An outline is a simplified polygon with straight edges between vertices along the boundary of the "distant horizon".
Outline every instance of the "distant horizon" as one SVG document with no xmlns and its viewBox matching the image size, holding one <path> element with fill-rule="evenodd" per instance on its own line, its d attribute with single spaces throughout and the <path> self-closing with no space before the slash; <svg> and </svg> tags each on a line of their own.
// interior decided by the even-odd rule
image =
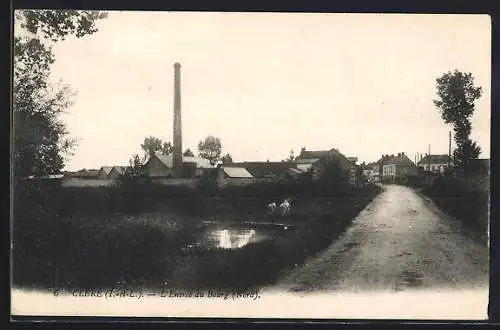
<svg viewBox="0 0 500 330">
<path fill-rule="evenodd" d="M 112 11 L 107 18 L 98 22 L 99 31 L 83 38 L 72 37 L 53 45 L 55 57 L 51 77 L 54 82 L 61 80 L 77 92 L 74 103 L 63 117 L 71 137 L 77 138 L 78 146 L 62 170 L 98 169 L 104 166 L 125 166 L 133 154 L 143 154 L 140 145 L 148 135 L 172 142 L 173 102 L 173 66 L 176 61 L 181 64 L 183 152 L 189 148 L 197 155 L 197 143 L 210 134 L 222 140 L 222 154 L 230 153 L 234 161 L 280 161 L 288 158 L 291 149 L 297 157 L 302 146 L 309 150 L 327 150 L 335 148 L 348 157 L 358 157 L 358 163 L 377 161 L 381 155 L 403 152 L 414 162 L 416 153 L 426 155 L 430 143 L 432 154 L 448 154 L 448 133 L 453 129 L 444 123 L 432 101 L 435 97 L 436 78 L 446 72 L 456 70 L 473 73 L 475 85 L 483 87 L 483 94 L 477 102 L 473 117 L 471 138 L 478 143 L 482 151 L 479 158 L 490 159 L 491 27 L 489 15 L 306 14 L 244 13 L 120 12 Z"/>
</svg>

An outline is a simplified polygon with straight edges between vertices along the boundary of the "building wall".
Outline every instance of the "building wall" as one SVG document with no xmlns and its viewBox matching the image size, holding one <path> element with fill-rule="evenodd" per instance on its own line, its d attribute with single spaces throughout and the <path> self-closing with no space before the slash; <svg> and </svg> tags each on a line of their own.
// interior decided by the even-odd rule
<svg viewBox="0 0 500 330">
<path fill-rule="evenodd" d="M 431 172 L 435 172 L 444 173 L 445 169 L 448 168 L 448 163 L 431 163 L 430 166 L 430 170 Z M 424 163 L 419 166 L 420 167 L 424 169 L 424 171 L 429 171 L 429 164 Z"/>
<path fill-rule="evenodd" d="M 365 169 L 367 170 L 363 170 L 363 174 L 367 181 L 375 183 L 380 182 L 379 174 L 378 171 L 374 171 L 373 169 Z"/>
<path fill-rule="evenodd" d="M 110 186 L 114 185 L 116 181 L 114 180 L 106 179 L 84 178 L 73 177 L 69 177 L 67 178 L 63 178 L 60 184 L 64 187 L 101 187 Z"/>
<path fill-rule="evenodd" d="M 108 178 L 111 179 L 116 179 L 120 177 L 120 173 L 114 169 L 109 173 Z"/>
<path fill-rule="evenodd" d="M 255 178 L 234 178 L 228 177 L 226 173 L 221 169 L 220 168 L 217 174 L 217 184 L 219 187 L 232 186 L 241 186 L 251 184 L 256 182 Z"/>
<path fill-rule="evenodd" d="M 386 164 L 388 165 L 383 165 L 383 167 L 382 178 L 388 180 L 399 178 L 397 179 L 403 179 L 407 177 L 407 176 L 416 175 L 417 173 L 417 169 L 416 167 L 411 165 L 391 164 Z"/>
<path fill-rule="evenodd" d="M 356 166 L 352 166 L 349 170 L 349 183 L 355 185 L 358 183 L 357 171 L 357 167 Z"/>
<path fill-rule="evenodd" d="M 197 184 L 199 183 L 199 179 L 195 178 L 167 178 L 155 177 L 157 178 L 152 178 L 152 183 L 161 185 L 170 186 L 186 186 L 190 188 L 196 188 Z"/>
<path fill-rule="evenodd" d="M 155 157 L 153 157 L 146 163 L 145 168 L 145 170 L 147 174 L 151 177 L 165 177 L 172 176 L 173 174 L 172 169 L 170 168 L 165 167 L 165 165 Z"/>
<path fill-rule="evenodd" d="M 407 176 L 412 176 L 417 174 L 417 169 L 415 166 L 405 165 L 398 165 L 396 168 L 396 177 L 403 178 Z"/>
<path fill-rule="evenodd" d="M 382 173 L 383 178 L 395 178 L 396 176 L 396 165 L 394 164 L 390 164 L 386 165 L 383 165 L 382 170 L 383 170 Z"/>
<path fill-rule="evenodd" d="M 253 178 L 229 178 L 226 177 L 218 179 L 217 184 L 219 187 L 232 186 L 243 186 L 255 183 L 257 181 Z"/>
<path fill-rule="evenodd" d="M 64 187 L 107 187 L 111 186 L 116 185 L 117 181 L 114 179 L 99 179 L 77 178 L 63 178 L 60 184 Z M 171 186 L 178 186 L 182 185 L 187 186 L 191 188 L 195 188 L 200 179 L 165 178 L 157 177 L 152 179 L 152 183 L 157 184 Z"/>
<path fill-rule="evenodd" d="M 312 166 L 312 164 L 297 164 L 297 168 L 300 170 L 306 171 L 310 169 Z"/>
<path fill-rule="evenodd" d="M 104 171 L 100 170 L 97 176 L 98 179 L 108 179 L 108 177 Z"/>
</svg>

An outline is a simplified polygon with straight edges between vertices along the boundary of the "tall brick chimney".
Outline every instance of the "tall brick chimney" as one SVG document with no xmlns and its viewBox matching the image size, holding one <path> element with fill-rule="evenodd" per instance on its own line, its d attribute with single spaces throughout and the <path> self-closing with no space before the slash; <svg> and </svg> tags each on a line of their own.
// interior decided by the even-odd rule
<svg viewBox="0 0 500 330">
<path fill-rule="evenodd" d="M 173 178 L 179 178 L 183 177 L 182 158 L 182 131 L 181 108 L 181 84 L 180 69 L 181 65 L 178 63 L 174 63 L 174 111 L 173 134 L 173 153 L 172 157 L 173 171 Z"/>
</svg>

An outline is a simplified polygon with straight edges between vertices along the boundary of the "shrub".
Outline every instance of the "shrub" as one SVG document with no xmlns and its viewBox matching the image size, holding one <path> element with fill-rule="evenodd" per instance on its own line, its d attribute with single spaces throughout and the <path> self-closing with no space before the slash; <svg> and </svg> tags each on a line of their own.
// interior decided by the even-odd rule
<svg viewBox="0 0 500 330">
<path fill-rule="evenodd" d="M 62 286 L 93 287 L 113 285 L 120 281 L 125 281 L 129 284 L 160 283 L 171 274 L 183 247 L 193 240 L 193 223 L 188 219 L 171 216 L 129 216 L 117 214 L 98 217 L 75 216 L 62 218 L 54 215 L 45 219 L 19 219 L 14 222 L 13 238 L 14 243 L 13 256 L 14 283 L 21 286 L 34 285 L 53 288 L 55 284 Z"/>
<path fill-rule="evenodd" d="M 454 217 L 461 220 L 466 227 L 473 229 L 482 233 L 486 233 L 488 220 L 489 192 L 484 190 L 474 188 L 465 184 L 463 180 L 452 177 L 440 177 L 435 180 L 433 185 L 425 188 L 424 193 L 433 199 L 440 208 Z"/>
</svg>

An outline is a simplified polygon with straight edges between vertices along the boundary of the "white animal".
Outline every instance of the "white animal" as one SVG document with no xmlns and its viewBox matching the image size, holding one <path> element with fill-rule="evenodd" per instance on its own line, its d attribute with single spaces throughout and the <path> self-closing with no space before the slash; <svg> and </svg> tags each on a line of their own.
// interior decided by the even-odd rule
<svg viewBox="0 0 500 330">
<path fill-rule="evenodd" d="M 287 198 L 280 204 L 280 208 L 283 215 L 287 215 L 289 213 L 291 205 L 290 202 L 291 201 Z"/>
<path fill-rule="evenodd" d="M 277 206 L 275 202 L 271 202 L 273 203 L 268 204 L 267 208 L 272 212 L 274 212 Z"/>
</svg>

